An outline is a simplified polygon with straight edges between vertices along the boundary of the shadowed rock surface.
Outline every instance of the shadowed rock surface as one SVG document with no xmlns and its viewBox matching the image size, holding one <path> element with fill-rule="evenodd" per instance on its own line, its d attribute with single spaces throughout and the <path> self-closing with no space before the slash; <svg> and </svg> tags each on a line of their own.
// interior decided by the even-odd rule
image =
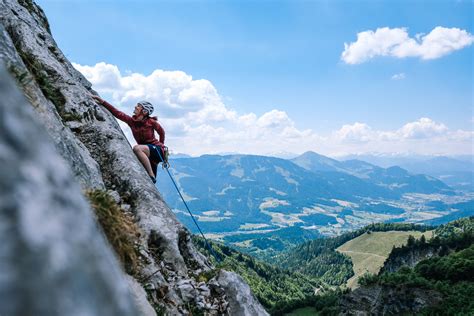
<svg viewBox="0 0 474 316">
<path fill-rule="evenodd" d="M 136 280 L 129 283 L 142 314 L 150 313 L 150 304 L 158 313 L 183 314 L 198 310 L 210 314 L 242 314 L 248 307 L 228 303 L 233 300 L 245 299 L 248 304 L 255 304 L 255 309 L 260 314 L 266 313 L 245 286 L 228 291 L 218 284 L 226 284 L 237 276 L 230 272 L 217 281 L 213 279 L 208 282 L 217 282 L 217 287 L 212 291 L 196 280 L 201 273 L 212 269 L 206 258 L 197 251 L 191 241 L 189 231 L 179 222 L 165 203 L 132 151 L 115 118 L 107 111 L 93 101 L 91 97 L 91 84 L 72 66 L 59 49 L 51 35 L 46 17 L 40 7 L 31 1 L 0 0 L 0 61 L 14 77 L 35 111 L 34 119 L 45 128 L 57 151 L 74 174 L 68 178 L 69 183 L 78 182 L 83 189 L 97 189 L 110 192 L 122 208 L 130 212 L 141 231 L 139 243 L 140 261 L 139 270 L 134 272 Z M 55 198 L 62 200 L 64 190 L 69 190 L 68 182 L 58 184 L 56 189 L 48 188 L 50 179 L 43 175 L 37 184 L 37 190 L 26 193 L 34 195 L 39 202 L 24 204 L 34 209 L 43 198 L 43 190 L 56 192 Z M 48 236 L 50 224 L 39 212 L 36 217 L 26 217 L 29 223 L 34 219 L 45 224 L 38 227 L 38 234 Z M 58 261 L 47 270 L 32 273 L 41 278 L 56 278 L 54 267 L 61 268 L 62 261 Z M 43 165 L 32 160 L 29 169 L 32 177 L 42 172 Z M 9 135 L 20 133 L 27 123 L 12 125 Z M 71 225 L 76 221 L 63 213 L 55 215 Z M 54 228 L 67 235 L 69 226 L 64 226 L 59 221 Z M 24 275 L 36 271 L 36 267 L 25 264 L 22 269 Z M 14 225 L 21 223 L 14 222 L 9 229 L 13 233 L 24 232 Z M 2 144 L 2 157 L 9 158 L 8 146 L 4 151 Z M 14 105 L 10 102 L 4 103 L 8 112 Z M 104 312 L 97 315 L 121 315 L 114 312 Z M 15 282 L 10 279 L 8 286 L 20 286 Z M 100 300 L 92 290 L 88 295 Z M 8 197 L 14 192 L 1 190 Z M 85 216 L 91 221 L 90 212 L 83 212 Z M 85 203 L 82 197 L 77 196 L 78 203 Z M 117 290 L 121 293 L 122 284 L 118 283 Z M 20 205 L 11 205 L 11 212 Z M 25 171 L 25 181 L 30 175 Z M 72 201 L 69 207 L 74 208 Z M 28 147 L 28 143 L 20 146 Z M 1 291 L 8 291 L 2 287 Z"/>
</svg>

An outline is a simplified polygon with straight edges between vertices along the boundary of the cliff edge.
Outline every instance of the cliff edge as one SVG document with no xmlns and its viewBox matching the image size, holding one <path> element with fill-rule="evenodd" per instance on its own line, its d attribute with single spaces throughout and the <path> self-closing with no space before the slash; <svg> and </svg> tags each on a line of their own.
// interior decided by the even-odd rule
<svg viewBox="0 0 474 316">
<path fill-rule="evenodd" d="M 213 269 L 204 256 L 197 251 L 191 241 L 189 231 L 179 223 L 164 201 L 133 153 L 130 145 L 113 117 L 90 98 L 91 84 L 75 69 L 58 48 L 50 32 L 48 22 L 41 8 L 31 1 L 1 0 L 0 5 L 0 61 L 15 79 L 22 92 L 34 110 L 34 114 L 18 120 L 20 124 L 9 124 L 8 119 L 3 127 L 12 135 L 21 134 L 25 126 L 40 124 L 46 131 L 55 148 L 68 170 L 61 173 L 63 178 L 72 173 L 68 181 L 56 183 L 53 188 L 48 175 L 34 179 L 35 171 L 31 175 L 38 190 L 30 190 L 39 203 L 11 204 L 12 210 L 17 208 L 26 209 L 24 215 L 27 221 L 40 220 L 48 223 L 37 227 L 38 234 L 48 235 L 49 217 L 58 218 L 54 239 L 64 239 L 64 247 L 70 247 L 69 252 L 76 251 L 77 244 L 68 242 L 68 226 L 61 226 L 79 221 L 79 217 L 89 222 L 93 221 L 93 215 L 83 196 L 83 192 L 103 192 L 112 198 L 120 210 L 130 215 L 139 232 L 134 246 L 138 261 L 124 279 L 138 309 L 134 311 L 132 304 L 121 307 L 125 314 L 139 313 L 148 315 L 161 314 L 192 314 L 196 313 L 242 315 L 263 315 L 267 314 L 240 277 L 230 272 L 222 271 L 209 281 L 201 276 Z M 103 266 L 94 268 L 95 263 L 88 257 L 103 256 L 109 251 L 106 246 L 91 246 L 103 242 L 101 235 L 96 232 L 89 223 L 86 230 L 82 232 L 84 244 L 91 243 L 90 255 L 68 258 L 100 272 L 111 273 L 109 280 L 117 279 L 117 290 L 123 295 L 121 279 L 112 275 L 122 273 L 116 266 L 116 260 L 110 260 L 110 271 Z M 53 168 L 54 153 L 43 156 L 39 145 L 29 146 L 25 137 L 17 150 L 24 147 L 31 151 L 24 152 L 27 164 L 39 173 L 45 172 L 42 168 Z M 14 282 L 4 283 L 0 277 L 0 291 L 16 293 L 17 297 L 27 296 L 33 302 L 35 298 L 27 280 L 21 287 Z M 37 276 L 53 278 L 48 287 L 55 288 L 53 267 L 61 268 L 61 257 L 48 257 L 53 263 L 49 271 L 44 261 L 45 270 L 38 270 Z M 2 240 L 15 243 L 12 235 L 24 232 L 15 226 L 22 225 L 22 221 L 13 221 L 7 235 L 0 229 Z M 18 315 L 23 314 L 12 307 L 7 299 L 0 298 L 0 315 Z M 6 113 L 17 107 L 24 106 L 17 99 L 7 98 L 2 101 L 2 111 Z M 33 261 L 22 266 L 10 267 L 19 273 L 32 273 L 37 263 Z M 9 159 L 8 143 L 9 139 L 1 139 L 2 159 Z M 54 199 L 59 199 L 63 204 L 42 197 L 45 191 L 55 191 Z M 100 315 L 120 315 L 115 311 L 102 311 L 88 313 Z M 82 191 L 75 189 L 67 194 L 63 193 L 76 185 L 69 182 L 78 183 Z M 93 300 L 101 299 L 91 291 L 86 297 Z M 2 174 L 8 172 L 9 165 L 2 164 Z M 15 195 L 14 191 L 2 190 L 2 194 Z M 2 88 L 2 100 L 8 91 Z M 28 174 L 20 179 L 28 183 Z M 79 309 L 67 315 L 81 314 Z M 112 301 L 120 305 L 120 301 L 127 302 L 120 299 Z M 61 163 L 57 163 L 59 169 L 63 168 Z M 23 165 L 14 167 L 23 170 Z M 36 142 L 34 136 L 29 142 Z M 47 312 L 38 315 L 52 315 Z M 38 250 L 32 246 L 31 251 Z"/>
</svg>

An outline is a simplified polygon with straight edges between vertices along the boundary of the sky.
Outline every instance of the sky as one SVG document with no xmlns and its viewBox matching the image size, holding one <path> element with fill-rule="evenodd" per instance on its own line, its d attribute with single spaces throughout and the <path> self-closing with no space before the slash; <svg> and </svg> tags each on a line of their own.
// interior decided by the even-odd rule
<svg viewBox="0 0 474 316">
<path fill-rule="evenodd" d="M 157 115 L 166 132 L 166 143 L 172 151 L 194 155 L 233 152 L 251 154 L 302 153 L 309 150 L 331 156 L 368 153 L 444 155 L 474 154 L 473 15 L 473 1 L 300 1 L 80 1 L 36 0 L 47 14 L 53 35 L 64 54 L 89 81 L 101 96 L 125 112 L 132 113 L 136 101 L 147 100 L 155 105 Z M 128 128 L 122 124 L 125 135 L 134 143 Z"/>
</svg>

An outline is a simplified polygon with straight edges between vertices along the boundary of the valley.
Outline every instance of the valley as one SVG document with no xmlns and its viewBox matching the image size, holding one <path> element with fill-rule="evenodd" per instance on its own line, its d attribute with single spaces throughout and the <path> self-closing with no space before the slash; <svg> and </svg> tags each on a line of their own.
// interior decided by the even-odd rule
<svg viewBox="0 0 474 316">
<path fill-rule="evenodd" d="M 461 191 L 453 189 L 441 181 L 430 176 L 410 173 L 399 167 L 382 168 L 362 161 L 354 160 L 342 162 L 313 153 L 307 153 L 291 160 L 256 155 L 231 155 L 227 156 L 207 155 L 195 158 L 180 158 L 171 160 L 171 170 L 185 199 L 204 233 L 211 239 L 219 240 L 256 255 L 266 257 L 310 238 L 336 236 L 377 222 L 432 223 L 438 224 L 474 214 L 474 191 Z M 167 174 L 162 171 L 158 178 L 158 188 L 179 219 L 193 232 L 197 231 L 192 219 L 185 209 Z M 291 230 L 291 239 L 284 235 Z"/>
</svg>

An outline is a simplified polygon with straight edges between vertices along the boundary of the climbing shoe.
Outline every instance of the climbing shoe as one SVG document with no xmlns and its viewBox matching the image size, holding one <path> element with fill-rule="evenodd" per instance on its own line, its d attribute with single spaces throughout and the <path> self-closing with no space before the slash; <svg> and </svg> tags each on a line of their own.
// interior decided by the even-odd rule
<svg viewBox="0 0 474 316">
<path fill-rule="evenodd" d="M 155 185 L 156 181 L 156 178 L 150 175 L 151 182 L 152 181 Z"/>
</svg>

